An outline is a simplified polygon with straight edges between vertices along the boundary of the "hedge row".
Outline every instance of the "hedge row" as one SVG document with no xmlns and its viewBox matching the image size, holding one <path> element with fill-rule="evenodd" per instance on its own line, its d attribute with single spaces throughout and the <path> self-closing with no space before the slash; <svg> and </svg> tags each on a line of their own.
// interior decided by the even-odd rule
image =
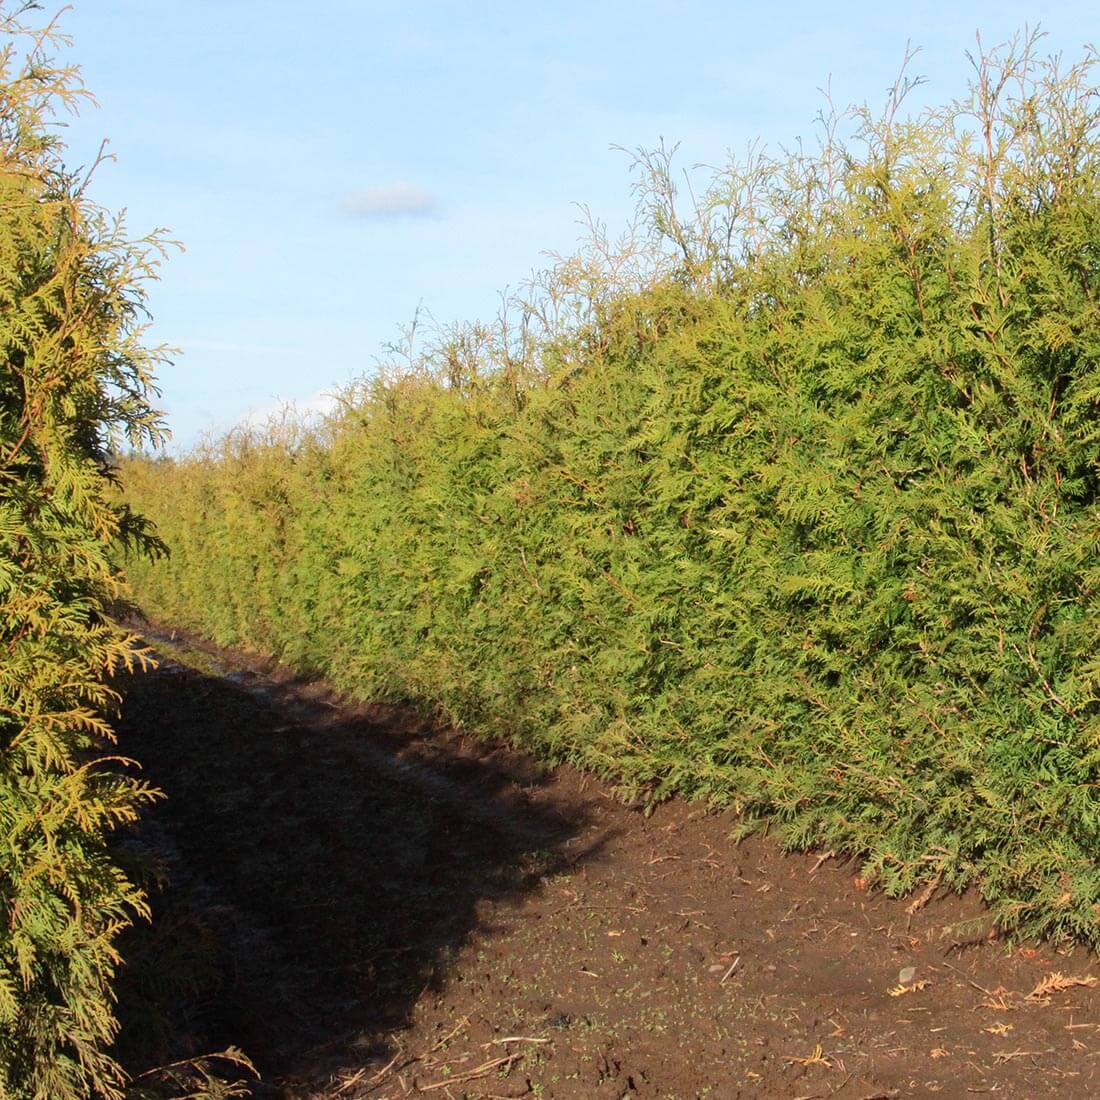
<svg viewBox="0 0 1100 1100">
<path fill-rule="evenodd" d="M 467 727 L 612 777 L 629 795 L 656 800 L 676 793 L 738 808 L 748 829 L 767 823 L 789 844 L 860 855 L 868 875 L 896 894 L 922 885 L 980 889 L 1006 928 L 1100 942 L 1100 494 L 1100 131 L 1089 62 L 1060 74 L 1025 52 L 980 58 L 968 100 L 914 122 L 860 112 L 847 147 L 830 136 L 821 152 L 722 175 L 692 217 L 678 217 L 671 178 L 653 158 L 645 197 L 663 250 L 647 287 L 591 287 L 583 317 L 514 355 L 516 343 L 491 347 L 461 336 L 433 347 L 418 366 L 361 383 L 322 427 L 241 432 L 177 460 L 131 459 L 123 470 L 128 502 L 155 519 L 171 560 L 130 562 L 129 576 L 148 613 L 326 675 L 352 696 L 415 698 Z"/>
<path fill-rule="evenodd" d="M 148 403 L 157 353 L 142 344 L 143 282 L 155 274 L 158 242 L 129 242 L 121 226 L 86 199 L 84 178 L 65 168 L 56 122 L 84 96 L 76 73 L 50 60 L 56 33 L 25 28 L 18 17 L 35 5 L 0 2 L 0 914 L 0 1100 L 68 1100 L 122 1097 L 126 1076 L 109 1052 L 117 1031 L 113 986 L 119 933 L 146 908 L 141 889 L 119 868 L 107 843 L 113 830 L 133 819 L 153 794 L 146 784 L 122 773 L 112 755 L 108 714 L 117 701 L 109 676 L 139 659 L 142 650 L 107 615 L 124 591 L 114 557 L 120 545 L 155 547 L 155 539 L 113 492 L 111 456 L 124 439 L 134 445 L 157 437 L 159 421 Z"/>
</svg>

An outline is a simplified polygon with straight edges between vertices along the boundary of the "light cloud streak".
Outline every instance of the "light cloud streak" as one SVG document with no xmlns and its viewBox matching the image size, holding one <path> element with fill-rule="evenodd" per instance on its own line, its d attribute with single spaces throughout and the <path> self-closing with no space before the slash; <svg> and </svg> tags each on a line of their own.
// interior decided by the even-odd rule
<svg viewBox="0 0 1100 1100">
<path fill-rule="evenodd" d="M 345 196 L 339 209 L 345 217 L 357 219 L 386 220 L 401 218 L 419 218 L 435 216 L 439 211 L 438 199 L 432 192 L 418 185 L 405 182 L 355 191 Z"/>
</svg>

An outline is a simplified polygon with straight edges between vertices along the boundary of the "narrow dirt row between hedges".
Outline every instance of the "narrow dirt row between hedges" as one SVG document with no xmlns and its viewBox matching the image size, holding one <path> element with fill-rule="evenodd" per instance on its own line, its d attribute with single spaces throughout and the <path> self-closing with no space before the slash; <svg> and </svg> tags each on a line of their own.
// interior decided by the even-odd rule
<svg viewBox="0 0 1100 1100">
<path fill-rule="evenodd" d="M 127 683 L 119 746 L 166 795 L 131 843 L 157 855 L 168 885 L 155 897 L 155 923 L 126 946 L 136 963 L 122 989 L 123 1017 L 163 1023 L 140 1040 L 165 1061 L 238 1043 L 262 1072 L 255 1096 L 389 1100 L 420 1095 L 449 1100 L 504 1098 L 872 1098 L 923 1096 L 1087 1097 L 1100 1093 L 1100 967 L 1086 950 L 1000 943 L 976 899 L 934 896 L 892 900 L 867 892 L 856 866 L 818 855 L 786 855 L 768 838 L 731 842 L 736 819 L 673 800 L 648 815 L 619 804 L 604 785 L 567 767 L 547 770 L 527 756 L 426 721 L 405 707 L 347 705 L 318 684 L 169 631 L 147 628 L 161 667 Z"/>
</svg>

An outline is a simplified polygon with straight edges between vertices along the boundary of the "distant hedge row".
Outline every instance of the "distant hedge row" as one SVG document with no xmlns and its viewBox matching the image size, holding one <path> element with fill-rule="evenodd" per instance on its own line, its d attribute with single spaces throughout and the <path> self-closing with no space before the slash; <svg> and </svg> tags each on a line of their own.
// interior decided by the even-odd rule
<svg viewBox="0 0 1100 1100">
<path fill-rule="evenodd" d="M 1009 929 L 1100 940 L 1100 130 L 1089 62 L 1060 74 L 1025 52 L 980 58 L 969 98 L 939 114 L 904 123 L 894 101 L 881 116 L 862 111 L 846 147 L 829 137 L 821 152 L 724 175 L 689 216 L 678 217 L 671 177 L 651 158 L 645 195 L 663 260 L 647 287 L 589 290 L 587 314 L 520 356 L 454 339 L 432 349 L 419 366 L 362 384 L 322 428 L 241 433 L 178 461 L 129 460 L 123 474 L 129 503 L 155 519 L 172 559 L 129 564 L 130 577 L 148 613 L 325 674 L 356 697 L 411 696 L 470 728 L 597 771 L 648 800 L 677 793 L 739 808 L 748 827 L 767 822 L 787 843 L 858 854 L 887 890 L 977 885 Z"/>
</svg>

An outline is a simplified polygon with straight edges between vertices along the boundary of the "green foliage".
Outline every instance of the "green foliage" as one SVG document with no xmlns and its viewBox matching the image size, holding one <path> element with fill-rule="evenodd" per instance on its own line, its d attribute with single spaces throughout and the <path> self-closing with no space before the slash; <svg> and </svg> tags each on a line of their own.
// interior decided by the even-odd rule
<svg viewBox="0 0 1100 1100">
<path fill-rule="evenodd" d="M 154 275 L 158 241 L 128 242 L 120 222 L 110 220 L 84 197 L 82 182 L 65 169 L 54 130 L 58 111 L 74 106 L 83 94 L 75 72 L 55 66 L 47 53 L 58 38 L 51 29 L 31 33 L 18 20 L 31 6 L 0 3 L 0 591 L 0 993 L 0 1097 L 9 1100 L 120 1096 L 124 1076 L 107 1051 L 116 1031 L 111 981 L 118 962 L 116 936 L 146 906 L 141 893 L 110 858 L 105 838 L 154 795 L 147 785 L 112 768 L 106 714 L 116 699 L 105 680 L 145 656 L 106 614 L 123 590 L 109 554 L 121 544 L 148 550 L 158 545 L 139 518 L 115 498 L 109 455 L 123 438 L 133 443 L 157 439 L 157 417 L 148 404 L 151 368 L 159 356 L 141 344 L 142 283 Z"/>
<path fill-rule="evenodd" d="M 1100 942 L 1100 661 L 1100 465 L 1100 129 L 1091 58 L 1065 72 L 1037 57 L 1034 39 L 976 60 L 971 95 L 933 115 L 902 119 L 903 81 L 882 114 L 827 115 L 820 152 L 771 161 L 759 155 L 718 175 L 693 211 L 681 212 L 666 149 L 639 156 L 641 201 L 653 235 L 617 251 L 602 238 L 543 282 L 514 329 L 453 332 L 410 365 L 345 393 L 343 411 L 316 429 L 240 433 L 178 461 L 126 463 L 127 500 L 155 521 L 174 551 L 169 562 L 132 561 L 128 571 L 148 612 L 326 674 L 353 696 L 404 695 L 436 707 L 454 721 L 613 777 L 627 793 L 655 800 L 676 793 L 738 808 L 748 828 L 767 823 L 791 846 L 821 845 L 864 858 L 867 874 L 895 894 L 925 883 L 980 888 L 1007 929 Z"/>
</svg>

